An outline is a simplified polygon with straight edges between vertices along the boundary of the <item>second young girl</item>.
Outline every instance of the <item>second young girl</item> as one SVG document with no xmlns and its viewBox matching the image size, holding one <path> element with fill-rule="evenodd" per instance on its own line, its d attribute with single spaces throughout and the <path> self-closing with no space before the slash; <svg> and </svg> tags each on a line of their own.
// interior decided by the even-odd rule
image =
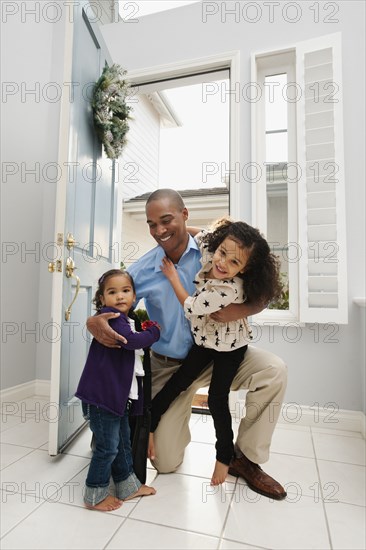
<svg viewBox="0 0 366 550">
<path fill-rule="evenodd" d="M 209 315 L 233 303 L 242 303 L 247 300 L 269 302 L 279 294 L 280 290 L 278 260 L 271 252 L 267 242 L 256 229 L 243 222 L 234 222 L 228 219 L 221 219 L 212 233 L 193 228 L 188 228 L 189 233 L 194 236 L 201 250 L 202 256 L 202 267 L 195 277 L 196 290 L 191 297 L 181 283 L 178 272 L 171 260 L 165 257 L 160 269 L 168 279 L 191 324 L 191 328 L 195 342 L 181 366 L 152 401 L 152 418 L 149 450 L 149 454 L 152 459 L 155 453 L 153 436 L 162 415 L 177 396 L 189 387 L 199 374 L 213 362 L 213 370 L 208 395 L 208 406 L 213 418 L 216 435 L 216 461 L 211 480 L 212 486 L 225 482 L 231 460 L 234 456 L 233 434 L 228 399 L 231 384 L 243 359 L 251 338 L 251 331 L 246 319 L 224 323 L 215 322 Z"/>
<path fill-rule="evenodd" d="M 86 507 L 97 510 L 110 511 L 120 507 L 123 500 L 154 494 L 156 489 L 141 484 L 134 472 L 130 439 L 129 414 L 142 414 L 142 387 L 141 378 L 144 374 L 140 357 L 137 350 L 148 347 L 160 338 L 160 329 L 151 321 L 145 331 L 135 333 L 133 320 L 127 316 L 136 298 L 133 278 L 126 272 L 115 268 L 105 273 L 98 281 L 98 288 L 94 300 L 98 313 L 116 312 L 121 315 L 109 321 L 112 328 L 127 339 L 127 343 L 121 348 L 107 348 L 93 338 L 86 363 L 75 395 L 81 399 L 84 416 L 89 419 L 95 443 L 95 447 L 87 476 L 84 497 Z M 109 485 L 111 476 L 115 485 L 115 496 L 109 495 Z"/>
</svg>

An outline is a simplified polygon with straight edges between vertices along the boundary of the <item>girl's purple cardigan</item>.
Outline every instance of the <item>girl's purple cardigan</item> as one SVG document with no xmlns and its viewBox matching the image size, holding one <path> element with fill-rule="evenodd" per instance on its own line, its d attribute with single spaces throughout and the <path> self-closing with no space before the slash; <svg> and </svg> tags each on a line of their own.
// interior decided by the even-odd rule
<svg viewBox="0 0 366 550">
<path fill-rule="evenodd" d="M 75 395 L 84 402 L 100 407 L 119 416 L 124 415 L 133 377 L 135 356 L 134 350 L 149 347 L 160 338 L 160 329 L 156 326 L 152 326 L 141 332 L 132 332 L 127 316 L 112 307 L 103 307 L 99 313 L 116 312 L 120 313 L 120 317 L 109 320 L 111 328 L 126 338 L 128 344 L 122 344 L 122 348 L 107 348 L 94 339 L 92 341 L 86 363 L 79 382 L 77 390 Z M 143 403 L 141 381 L 141 377 L 137 377 L 138 383 L 138 399 L 133 401 L 130 413 L 137 415 L 142 414 Z"/>
</svg>

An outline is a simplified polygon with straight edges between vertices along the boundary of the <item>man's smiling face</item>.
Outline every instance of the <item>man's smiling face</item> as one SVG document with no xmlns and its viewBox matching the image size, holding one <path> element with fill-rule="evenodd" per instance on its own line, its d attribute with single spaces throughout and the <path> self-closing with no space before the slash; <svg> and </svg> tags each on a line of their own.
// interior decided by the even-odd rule
<svg viewBox="0 0 366 550">
<path fill-rule="evenodd" d="M 172 200 L 166 197 L 158 200 L 153 200 L 147 204 L 146 209 L 147 222 L 152 236 L 156 241 L 164 250 L 167 256 L 176 264 L 187 247 L 188 239 L 188 234 L 186 228 L 186 221 L 188 218 L 188 212 L 186 208 L 180 209 L 177 206 Z"/>
</svg>

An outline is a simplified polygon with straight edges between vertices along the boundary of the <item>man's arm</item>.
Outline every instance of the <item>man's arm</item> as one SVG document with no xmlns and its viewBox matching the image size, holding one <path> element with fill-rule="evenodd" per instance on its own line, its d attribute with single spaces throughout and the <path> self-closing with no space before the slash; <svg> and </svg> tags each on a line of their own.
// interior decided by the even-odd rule
<svg viewBox="0 0 366 550">
<path fill-rule="evenodd" d="M 105 313 L 93 316 L 88 318 L 86 324 L 88 330 L 98 342 L 107 347 L 112 348 L 121 348 L 123 344 L 127 343 L 127 339 L 113 330 L 108 322 L 109 319 L 113 319 L 119 316 L 121 314 L 112 312 L 110 313 Z"/>
<path fill-rule="evenodd" d="M 210 316 L 214 321 L 219 322 L 226 322 L 235 321 L 258 313 L 265 309 L 268 303 L 261 302 L 251 303 L 247 302 L 242 304 L 231 304 L 227 306 L 219 311 L 212 313 Z"/>
</svg>

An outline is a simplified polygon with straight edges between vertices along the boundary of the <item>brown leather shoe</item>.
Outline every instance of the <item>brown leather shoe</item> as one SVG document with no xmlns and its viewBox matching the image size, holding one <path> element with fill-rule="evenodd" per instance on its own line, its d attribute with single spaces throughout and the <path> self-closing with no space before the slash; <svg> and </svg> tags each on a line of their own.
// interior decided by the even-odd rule
<svg viewBox="0 0 366 550">
<path fill-rule="evenodd" d="M 281 500 L 285 498 L 287 494 L 283 487 L 275 480 L 263 471 L 260 466 L 252 462 L 246 457 L 244 455 L 241 457 L 232 459 L 229 468 L 228 473 L 236 477 L 242 477 L 253 491 L 270 498 L 277 500 Z"/>
</svg>

